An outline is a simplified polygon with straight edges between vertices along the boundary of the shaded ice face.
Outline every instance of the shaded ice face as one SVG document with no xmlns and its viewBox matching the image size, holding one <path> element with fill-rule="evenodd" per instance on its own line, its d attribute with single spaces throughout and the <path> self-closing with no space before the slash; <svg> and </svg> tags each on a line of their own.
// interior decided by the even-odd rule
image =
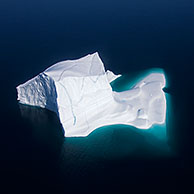
<svg viewBox="0 0 194 194">
<path fill-rule="evenodd" d="M 104 66 L 97 52 L 93 54 L 88 55 L 80 59 L 64 61 L 51 66 L 42 73 L 25 83 L 17 87 L 18 95 L 18 99 L 21 103 L 44 107 L 56 112 L 65 131 L 65 137 L 80 136 L 86 136 L 96 129 L 102 126 L 116 124 L 122 124 L 131 125 L 143 129 L 149 129 L 154 123 L 161 124 L 165 123 L 166 107 L 166 99 L 162 89 L 165 85 L 165 78 L 163 74 L 159 73 L 152 73 L 139 82 L 130 90 L 122 92 L 113 92 L 110 83 L 114 80 L 121 76 L 119 75 L 115 75 L 110 71 L 105 71 Z"/>
</svg>

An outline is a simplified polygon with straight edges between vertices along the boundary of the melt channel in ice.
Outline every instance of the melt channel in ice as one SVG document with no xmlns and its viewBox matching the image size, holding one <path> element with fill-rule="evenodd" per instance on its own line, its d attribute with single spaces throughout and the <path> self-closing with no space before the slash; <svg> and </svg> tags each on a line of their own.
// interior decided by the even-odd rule
<svg viewBox="0 0 194 194">
<path fill-rule="evenodd" d="M 154 124 L 161 124 L 165 123 L 166 115 L 166 100 L 165 95 L 162 89 L 165 87 L 165 76 L 161 73 L 151 73 L 129 90 L 121 92 L 117 92 L 113 91 L 110 83 L 122 75 L 116 75 L 110 71 L 106 71 L 98 53 L 94 53 L 76 60 L 69 60 L 60 62 L 53 65 L 32 79 L 17 87 L 18 99 L 20 103 L 46 108 L 57 113 L 58 116 L 65 132 L 65 137 L 86 136 L 96 129 L 103 126 L 117 124 L 121 124 L 130 125 L 142 129 L 148 129 Z"/>
</svg>

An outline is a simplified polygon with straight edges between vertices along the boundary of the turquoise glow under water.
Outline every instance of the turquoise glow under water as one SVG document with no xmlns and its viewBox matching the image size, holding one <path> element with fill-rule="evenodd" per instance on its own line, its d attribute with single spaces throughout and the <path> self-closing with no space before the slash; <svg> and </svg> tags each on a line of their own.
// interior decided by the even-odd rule
<svg viewBox="0 0 194 194">
<path fill-rule="evenodd" d="M 84 156 L 89 156 L 95 158 L 104 158 L 109 159 L 116 158 L 114 159 L 129 157 L 154 157 L 169 156 L 172 154 L 170 148 L 168 144 L 168 132 L 170 129 L 170 120 L 171 110 L 170 95 L 165 92 L 167 105 L 166 114 L 166 121 L 163 125 L 159 125 L 155 124 L 150 129 L 146 130 L 138 129 L 134 127 L 125 125 L 119 125 L 105 126 L 95 130 L 89 136 L 85 137 L 66 138 L 64 142 L 64 149 L 65 149 L 76 155 L 80 153 L 84 159 Z M 122 91 L 127 90 L 131 88 L 142 79 L 149 74 L 154 72 L 161 73 L 165 74 L 162 69 L 150 69 L 152 70 L 142 72 L 131 75 L 129 74 L 121 77 L 116 80 L 111 84 L 114 91 Z M 166 87 L 168 87 L 168 83 L 166 80 Z"/>
</svg>

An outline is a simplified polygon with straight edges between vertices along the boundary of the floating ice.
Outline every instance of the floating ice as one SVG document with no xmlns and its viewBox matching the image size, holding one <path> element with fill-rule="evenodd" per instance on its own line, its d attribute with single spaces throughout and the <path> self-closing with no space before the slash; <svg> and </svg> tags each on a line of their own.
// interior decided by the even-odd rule
<svg viewBox="0 0 194 194">
<path fill-rule="evenodd" d="M 104 66 L 97 52 L 95 53 L 76 60 L 69 60 L 57 63 L 35 77 L 25 83 L 18 86 L 17 89 L 19 102 L 25 104 L 46 108 L 52 111 L 56 112 L 65 131 L 65 137 L 82 136 L 86 136 L 96 129 L 102 126 L 116 124 L 123 124 L 130 125 L 142 129 L 148 129 L 154 124 L 162 124 L 165 122 L 166 110 L 166 100 L 165 95 L 162 89 L 165 87 L 165 76 L 161 73 L 151 73 L 131 89 L 123 92 L 117 92 L 113 91 L 110 83 L 122 75 L 116 75 L 110 71 L 105 71 Z"/>
</svg>

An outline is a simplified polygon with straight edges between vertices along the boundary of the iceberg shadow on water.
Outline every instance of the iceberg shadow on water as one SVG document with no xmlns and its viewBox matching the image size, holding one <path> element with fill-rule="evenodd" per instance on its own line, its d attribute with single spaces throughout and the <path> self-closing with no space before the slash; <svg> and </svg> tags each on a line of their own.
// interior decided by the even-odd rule
<svg viewBox="0 0 194 194">
<path fill-rule="evenodd" d="M 140 157 L 155 157 L 170 156 L 172 153 L 169 146 L 168 142 L 170 131 L 169 119 L 170 113 L 170 105 L 169 94 L 165 94 L 167 98 L 167 102 L 166 121 L 163 125 L 153 125 L 150 129 L 144 130 L 139 129 L 131 126 L 125 125 L 113 125 L 101 127 L 94 131 L 88 136 L 84 138 L 78 137 L 66 138 L 62 140 L 64 133 L 63 128 L 57 115 L 53 112 L 46 109 L 37 107 L 19 104 L 22 116 L 30 120 L 32 125 L 36 128 L 36 132 L 34 132 L 38 137 L 41 133 L 42 138 L 47 132 L 48 141 L 52 138 L 53 134 L 57 134 L 61 142 L 60 146 L 61 154 L 60 158 L 67 158 L 73 155 L 78 157 L 81 154 L 83 157 L 83 163 L 90 155 L 93 159 L 98 158 L 104 158 L 109 159 L 113 158 Z M 122 81 L 122 91 L 124 88 L 129 89 L 128 83 L 132 84 L 136 82 L 136 80 L 132 80 L 127 76 L 122 76 L 125 78 L 121 78 L 111 83 L 112 86 L 115 91 L 119 90 L 119 82 Z M 141 78 L 150 73 L 148 71 L 141 74 Z M 161 71 L 158 69 L 156 70 L 150 70 L 156 72 Z M 52 131 L 48 135 L 48 130 Z"/>
</svg>

